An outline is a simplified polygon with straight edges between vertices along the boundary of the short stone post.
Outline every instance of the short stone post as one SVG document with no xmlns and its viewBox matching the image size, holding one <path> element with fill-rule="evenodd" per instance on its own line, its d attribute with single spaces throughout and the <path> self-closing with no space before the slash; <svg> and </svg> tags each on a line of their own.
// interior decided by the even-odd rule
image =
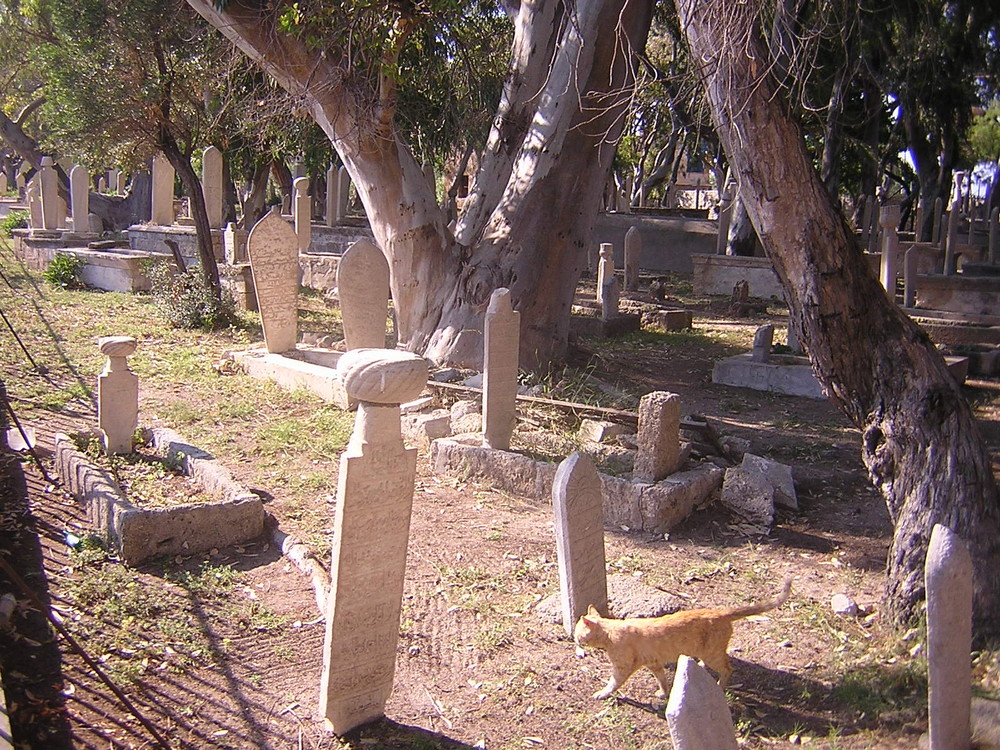
<svg viewBox="0 0 1000 750">
<path fill-rule="evenodd" d="M 166 158 L 161 154 L 157 154 L 152 160 L 151 209 L 151 221 L 153 225 L 169 226 L 174 223 L 173 195 L 175 171 Z"/>
<path fill-rule="evenodd" d="M 351 179 L 347 169 L 343 166 L 337 171 L 336 190 L 336 221 L 341 221 L 347 217 L 349 208 L 349 200 Z"/>
<path fill-rule="evenodd" d="M 362 348 L 385 348 L 387 309 L 390 292 L 390 269 L 384 254 L 375 244 L 366 239 L 361 239 L 350 246 L 343 254 L 337 268 L 337 284 L 343 323 L 346 348 L 350 350 Z"/>
<path fill-rule="evenodd" d="M 736 750 L 738 746 L 731 715 L 723 690 L 718 684 L 697 661 L 685 655 L 681 655 L 678 660 L 675 676 L 665 713 L 674 750 Z"/>
<path fill-rule="evenodd" d="M 334 525 L 330 598 L 328 603 L 319 710 L 337 736 L 383 715 L 393 682 L 417 452 L 404 446 L 400 430 L 400 404 L 418 397 L 428 378 L 427 363 L 419 356 L 403 351 L 366 349 L 346 352 L 336 366 L 348 396 L 359 402 L 353 435 L 341 458 Z"/>
<path fill-rule="evenodd" d="M 603 517 L 603 495 L 601 481 L 591 458 L 577 451 L 561 462 L 556 471 L 552 491 L 554 522 L 560 582 L 560 596 L 564 629 L 571 637 L 577 621 L 592 604 L 601 614 L 607 616 L 607 588 Z"/>
<path fill-rule="evenodd" d="M 626 232 L 624 242 L 624 290 L 632 292 L 637 291 L 639 286 L 639 277 L 642 249 L 642 240 L 638 228 L 633 226 Z"/>
<path fill-rule="evenodd" d="M 223 232 L 223 249 L 225 262 L 231 265 L 247 263 L 247 231 L 239 227 L 238 224 L 230 222 L 226 226 Z"/>
<path fill-rule="evenodd" d="M 621 284 L 617 276 L 613 274 L 605 282 L 602 289 L 601 299 L 602 311 L 602 320 L 606 322 L 618 317 L 619 315 L 620 291 Z"/>
<path fill-rule="evenodd" d="M 956 201 L 952 203 L 949 213 L 947 235 L 945 243 L 945 256 L 943 272 L 946 275 L 951 275 L 957 273 L 957 260 L 958 224 L 960 216 L 959 203 Z"/>
<path fill-rule="evenodd" d="M 115 190 L 118 195 L 124 195 L 125 193 L 127 181 L 127 175 L 122 171 L 116 171 L 116 179 Z"/>
<path fill-rule="evenodd" d="M 298 242 L 298 250 L 300 254 L 308 252 L 311 242 L 311 198 L 309 194 L 309 177 L 297 177 L 293 183 L 293 216 L 295 231 Z"/>
<path fill-rule="evenodd" d="M 508 450 L 516 420 L 516 402 L 519 359 L 519 339 L 520 313 L 513 310 L 509 288 L 498 288 L 492 294 L 485 317 L 484 334 L 483 422 L 484 444 L 493 449 Z"/>
<path fill-rule="evenodd" d="M 989 236 L 988 244 L 989 262 L 994 265 L 1000 262 L 1000 206 L 992 210 L 989 219 Z"/>
<path fill-rule="evenodd" d="M 941 242 L 943 221 L 944 205 L 943 199 L 939 196 L 935 200 L 933 209 L 932 238 L 931 240 L 933 244 L 940 246 Z"/>
<path fill-rule="evenodd" d="M 331 164 L 326 172 L 326 194 L 325 217 L 326 225 L 332 227 L 336 225 L 337 219 L 337 201 L 338 195 L 336 187 L 338 176 L 338 171 L 336 166 Z"/>
<path fill-rule="evenodd" d="M 39 172 L 39 182 L 42 217 L 42 228 L 46 230 L 55 230 L 59 228 L 58 184 L 58 176 L 55 170 L 52 157 L 44 156 L 41 160 L 41 166 Z"/>
<path fill-rule="evenodd" d="M 75 232 L 80 233 L 89 231 L 89 202 L 90 178 L 86 168 L 76 164 L 69 172 L 72 225 Z"/>
<path fill-rule="evenodd" d="M 29 213 L 29 222 L 32 229 L 39 230 L 43 228 L 43 217 L 38 180 L 33 178 L 27 185 L 25 192 L 25 199 L 28 205 Z"/>
<path fill-rule="evenodd" d="M 600 246 L 597 273 L 597 288 L 596 293 L 598 305 L 603 302 L 603 287 L 610 277 L 614 275 L 613 243 L 601 243 Z"/>
<path fill-rule="evenodd" d="M 9 187 L 8 182 L 7 176 L 4 172 L 0 172 L 0 193 L 6 193 Z"/>
<path fill-rule="evenodd" d="M 138 423 L 138 377 L 128 368 L 127 357 L 133 354 L 137 345 L 135 338 L 125 336 L 111 336 L 98 339 L 99 350 L 108 358 L 103 371 L 98 378 L 98 424 L 104 438 L 104 445 L 107 455 L 129 453 L 132 449 L 132 439 Z"/>
<path fill-rule="evenodd" d="M 917 247 L 912 246 L 906 250 L 904 257 L 904 289 L 903 308 L 911 308 L 915 307 L 916 297 L 916 287 L 917 265 L 919 258 L 919 251 Z"/>
<path fill-rule="evenodd" d="M 204 149 L 202 157 L 202 188 L 210 227 L 214 229 L 221 229 L 223 225 L 223 157 L 221 152 L 216 146 L 210 146 Z"/>
<path fill-rule="evenodd" d="M 680 448 L 680 396 L 670 392 L 656 391 L 647 394 L 641 398 L 639 408 L 637 450 L 632 478 L 648 482 L 657 482 L 678 469 L 681 455 Z"/>
<path fill-rule="evenodd" d="M 297 340 L 297 304 L 299 283 L 298 242 L 294 229 L 280 216 L 280 207 L 275 207 L 252 228 L 247 239 L 247 247 L 261 319 L 266 348 L 269 353 L 279 353 L 294 350 Z"/>
<path fill-rule="evenodd" d="M 944 525 L 934 524 L 925 565 L 925 582 L 927 601 L 929 695 L 929 750 L 964 750 L 970 746 L 972 603 L 972 560 L 965 542 Z"/>
<path fill-rule="evenodd" d="M 770 352 L 773 344 L 774 324 L 766 324 L 758 328 L 755 333 L 751 353 L 751 360 L 755 362 L 767 362 L 769 358 Z"/>
<path fill-rule="evenodd" d="M 895 300 L 896 282 L 896 256 L 898 248 L 898 240 L 897 229 L 900 217 L 900 208 L 898 204 L 890 204 L 881 209 L 879 221 L 882 235 L 882 254 L 880 272 L 882 285 L 886 290 L 891 300 Z"/>
</svg>

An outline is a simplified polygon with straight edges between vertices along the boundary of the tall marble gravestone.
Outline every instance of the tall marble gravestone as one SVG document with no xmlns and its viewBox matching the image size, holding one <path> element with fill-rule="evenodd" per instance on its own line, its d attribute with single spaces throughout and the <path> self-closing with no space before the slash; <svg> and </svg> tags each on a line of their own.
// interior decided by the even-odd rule
<svg viewBox="0 0 1000 750">
<path fill-rule="evenodd" d="M 637 291 L 639 284 L 639 273 L 642 249 L 642 241 L 638 228 L 633 226 L 626 232 L 624 242 L 624 290 L 631 292 Z"/>
<path fill-rule="evenodd" d="M 166 158 L 161 154 L 157 154 L 152 160 L 151 209 L 151 221 L 154 225 L 169 226 L 174 223 L 173 197 L 175 170 Z"/>
<path fill-rule="evenodd" d="M 107 454 L 129 453 L 132 449 L 132 438 L 138 423 L 138 377 L 128 368 L 127 357 L 134 353 L 137 344 L 135 338 L 124 336 L 112 336 L 99 339 L 98 344 L 100 351 L 108 358 L 104 369 L 98 378 L 98 425 L 104 437 L 105 450 Z"/>
<path fill-rule="evenodd" d="M 929 719 L 930 750 L 950 750 L 970 747 L 971 666 L 973 571 L 971 556 L 963 540 L 948 528 L 936 523 L 932 531 L 925 564 L 925 583 L 927 599 Z"/>
<path fill-rule="evenodd" d="M 420 395 L 428 376 L 426 361 L 414 354 L 394 350 L 364 349 L 344 353 L 337 367 L 348 396 L 359 402 L 354 431 L 341 460 L 333 537 L 331 589 L 327 612 L 323 670 L 320 694 L 320 712 L 338 736 L 383 715 L 393 682 L 417 452 L 404 446 L 400 430 L 400 404 Z"/>
<path fill-rule="evenodd" d="M 896 257 L 899 244 L 897 230 L 900 218 L 900 204 L 892 204 L 882 207 L 879 219 L 882 241 L 882 255 L 880 267 L 880 273 L 881 281 L 891 300 L 895 300 L 897 270 Z"/>
<path fill-rule="evenodd" d="M 603 288 L 615 271 L 613 255 L 613 244 L 609 243 L 601 243 L 600 246 L 597 273 L 597 290 L 596 292 L 598 305 L 603 302 Z"/>
<path fill-rule="evenodd" d="M 71 210 L 74 232 L 89 232 L 89 201 L 90 179 L 86 169 L 80 165 L 76 165 L 70 171 L 69 177 L 70 181 L 70 190 Z"/>
<path fill-rule="evenodd" d="M 298 253 L 307 253 L 311 243 L 311 197 L 309 193 L 310 180 L 306 177 L 297 177 L 293 183 L 293 216 L 295 231 L 298 241 Z"/>
<path fill-rule="evenodd" d="M 346 349 L 351 350 L 361 348 L 385 348 L 387 308 L 390 293 L 390 271 L 388 263 L 382 251 L 371 241 L 363 239 L 352 244 L 343 255 L 337 267 L 337 284 L 343 321 Z"/>
<path fill-rule="evenodd" d="M 58 177 L 52 157 L 46 156 L 41 159 L 38 182 L 39 182 L 42 217 L 42 228 L 46 230 L 54 230 L 59 228 L 59 218 L 60 208 L 58 204 Z"/>
<path fill-rule="evenodd" d="M 266 348 L 269 353 L 279 353 L 294 350 L 297 340 L 297 305 L 299 284 L 298 243 L 295 231 L 280 215 L 276 206 L 252 228 L 248 237 L 247 246 L 264 335 Z"/>
<path fill-rule="evenodd" d="M 210 146 L 203 150 L 202 173 L 202 186 L 208 220 L 211 228 L 220 230 L 223 226 L 223 159 L 221 151 L 216 146 Z"/>
<path fill-rule="evenodd" d="M 563 624 L 566 634 L 572 636 L 576 621 L 593 605 L 602 614 L 607 616 L 607 587 L 603 519 L 603 497 L 601 481 L 592 460 L 584 454 L 576 452 L 560 463 L 554 478 L 552 493 Z"/>
<path fill-rule="evenodd" d="M 493 292 L 486 312 L 485 323 L 483 396 L 483 428 L 485 445 L 492 449 L 508 450 L 516 419 L 516 402 L 519 359 L 519 339 L 520 313 L 512 309 L 510 290 L 501 287 Z"/>
</svg>

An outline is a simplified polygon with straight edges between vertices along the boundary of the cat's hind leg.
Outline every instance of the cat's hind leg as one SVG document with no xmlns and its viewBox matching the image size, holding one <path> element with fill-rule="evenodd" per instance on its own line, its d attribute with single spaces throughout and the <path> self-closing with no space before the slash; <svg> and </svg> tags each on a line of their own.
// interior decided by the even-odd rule
<svg viewBox="0 0 1000 750">
<path fill-rule="evenodd" d="M 664 698 L 670 693 L 670 684 L 668 681 L 667 673 L 663 666 L 656 666 L 658 667 L 648 666 L 650 670 L 656 678 L 661 688 L 656 691 L 655 696 L 659 698 Z"/>
</svg>

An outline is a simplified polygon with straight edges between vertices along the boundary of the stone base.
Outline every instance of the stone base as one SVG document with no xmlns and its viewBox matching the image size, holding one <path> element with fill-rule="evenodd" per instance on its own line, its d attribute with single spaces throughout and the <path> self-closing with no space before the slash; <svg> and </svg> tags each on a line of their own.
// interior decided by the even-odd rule
<svg viewBox="0 0 1000 750">
<path fill-rule="evenodd" d="M 232 358 L 253 378 L 273 380 L 282 387 L 289 389 L 304 388 L 343 409 L 352 409 L 357 405 L 347 396 L 336 370 L 336 363 L 342 353 L 331 350 L 300 345 L 294 350 L 280 354 L 272 354 L 263 349 L 257 349 L 231 353 Z"/>
<path fill-rule="evenodd" d="M 918 275 L 914 282 L 916 293 L 916 307 L 950 312 L 968 315 L 997 315 L 1000 311 L 1000 276 L 969 276 L 961 273 L 952 275 Z"/>
<path fill-rule="evenodd" d="M 132 251 L 142 251 L 169 256 L 171 251 L 164 241 L 168 239 L 177 242 L 180 251 L 189 268 L 199 264 L 199 256 L 196 231 L 194 227 L 178 225 L 163 226 L 147 224 L 129 226 L 127 233 Z M 211 234 L 213 250 L 216 260 L 220 263 L 224 261 L 223 233 L 222 229 L 212 229 Z"/>
<path fill-rule="evenodd" d="M 80 279 L 86 286 L 107 291 L 130 292 L 150 290 L 150 282 L 142 268 L 142 263 L 152 256 L 148 253 L 115 248 L 93 249 L 85 246 L 99 236 L 65 233 L 39 232 L 35 230 L 14 230 L 15 250 L 29 268 L 43 272 L 57 255 L 68 255 L 84 260 L 85 264 L 80 271 Z M 76 243 L 67 247 L 66 242 Z"/>
<path fill-rule="evenodd" d="M 621 336 L 640 330 L 641 326 L 641 319 L 639 315 L 629 314 L 623 314 L 607 320 L 601 318 L 578 315 L 571 316 L 570 323 L 570 335 L 610 338 Z"/>
<path fill-rule="evenodd" d="M 692 255 L 691 259 L 694 267 L 694 288 L 701 294 L 731 295 L 735 286 L 740 280 L 748 281 L 750 295 L 755 297 L 784 299 L 782 287 L 774 271 L 771 261 L 765 257 L 751 257 L 716 255 Z"/>
<path fill-rule="evenodd" d="M 602 483 L 605 524 L 617 529 L 662 533 L 668 531 L 687 517 L 696 506 L 702 503 L 722 485 L 723 470 L 714 466 L 702 466 L 688 471 L 678 472 L 657 483 L 647 483 L 599 474 Z M 436 440 L 431 445 L 431 462 L 436 473 L 487 482 L 497 488 L 540 503 L 551 502 L 552 485 L 557 466 L 515 453 L 491 449 L 482 445 L 482 435 L 474 434 Z"/>
<path fill-rule="evenodd" d="M 218 464 L 206 453 L 185 442 L 179 435 L 168 430 L 154 429 L 152 433 L 154 445 L 163 454 L 183 454 L 184 473 L 196 479 L 206 492 L 218 498 L 214 501 L 162 508 L 140 509 L 130 504 L 113 478 L 78 450 L 69 436 L 62 434 L 55 435 L 55 459 L 58 472 L 73 496 L 85 503 L 91 527 L 106 538 L 126 564 L 135 565 L 153 557 L 164 555 L 189 554 L 238 543 L 261 536 L 264 529 L 264 511 L 260 498 L 234 481 L 227 470 Z"/>
<path fill-rule="evenodd" d="M 687 330 L 693 328 L 693 316 L 692 311 L 682 309 L 664 310 L 647 311 L 642 314 L 642 327 L 653 327 L 668 331 L 674 331 Z"/>
</svg>

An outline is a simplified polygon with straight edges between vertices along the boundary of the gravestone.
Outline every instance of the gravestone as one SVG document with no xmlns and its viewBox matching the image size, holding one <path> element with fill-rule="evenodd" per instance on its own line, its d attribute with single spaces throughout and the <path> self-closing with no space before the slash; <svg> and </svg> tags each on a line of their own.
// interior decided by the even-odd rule
<svg viewBox="0 0 1000 750">
<path fill-rule="evenodd" d="M 916 278 L 918 271 L 918 265 L 920 258 L 920 252 L 917 247 L 912 246 L 906 250 L 904 257 L 904 294 L 903 305 L 906 309 L 915 307 L 916 299 Z"/>
<path fill-rule="evenodd" d="M 152 160 L 151 209 L 151 221 L 153 225 L 168 226 L 174 224 L 174 214 L 173 199 L 175 170 L 162 154 L 157 154 Z"/>
<path fill-rule="evenodd" d="M 107 191 L 107 184 L 106 177 L 102 175 L 98 177 L 97 182 L 97 192 L 104 195 Z"/>
<path fill-rule="evenodd" d="M 681 458 L 680 443 L 680 396 L 670 392 L 656 391 L 645 395 L 640 399 L 637 442 L 637 450 L 633 478 L 649 482 L 657 482 L 678 469 Z"/>
<path fill-rule="evenodd" d="M 128 368 L 127 357 L 134 353 L 137 344 L 134 338 L 126 336 L 111 336 L 98 339 L 99 350 L 108 358 L 104 369 L 98 378 L 98 424 L 104 438 L 104 446 L 107 454 L 129 453 L 132 449 L 132 438 L 138 423 L 138 377 Z"/>
<path fill-rule="evenodd" d="M 427 364 L 420 356 L 401 351 L 368 349 L 346 352 L 336 366 L 349 398 L 359 401 L 354 430 L 340 461 L 337 501 L 334 524 L 330 598 L 326 616 L 326 629 L 319 709 L 333 732 L 340 735 L 383 715 L 393 682 L 417 451 L 404 446 L 400 430 L 400 404 L 417 397 L 427 382 Z"/>
<path fill-rule="evenodd" d="M 70 183 L 71 212 L 73 221 L 72 225 L 75 232 L 89 232 L 89 202 L 90 180 L 89 175 L 84 167 L 77 165 L 71 169 L 69 175 Z"/>
<path fill-rule="evenodd" d="M 8 182 L 7 176 L 4 172 L 0 172 L 0 193 L 6 193 L 9 187 Z"/>
<path fill-rule="evenodd" d="M 33 178 L 27 185 L 25 192 L 25 199 L 28 205 L 29 215 L 29 222 L 32 229 L 43 230 L 43 222 L 41 202 L 38 184 L 38 180 Z"/>
<path fill-rule="evenodd" d="M 485 318 L 483 398 L 483 422 L 484 444 L 492 449 L 508 450 L 516 419 L 516 401 L 519 358 L 519 339 L 520 313 L 512 309 L 510 290 L 499 287 L 492 294 Z"/>
<path fill-rule="evenodd" d="M 18 190 L 22 190 L 26 188 L 26 178 L 24 173 L 19 171 L 15 177 L 15 185 Z"/>
<path fill-rule="evenodd" d="M 41 166 L 39 172 L 39 190 L 42 218 L 42 228 L 46 230 L 54 230 L 59 228 L 58 183 L 58 176 L 53 165 L 53 160 L 49 155 L 41 158 Z"/>
<path fill-rule="evenodd" d="M 678 660 L 674 679 L 665 713 L 674 750 L 736 750 L 738 746 L 732 720 L 723 689 L 697 661 L 685 655 L 681 655 Z"/>
<path fill-rule="evenodd" d="M 600 304 L 603 300 L 603 287 L 610 277 L 614 275 L 613 245 L 610 243 L 601 243 L 600 246 L 597 273 L 597 302 Z"/>
<path fill-rule="evenodd" d="M 223 232 L 223 243 L 224 259 L 227 264 L 243 264 L 247 262 L 247 231 L 241 228 L 235 223 L 229 222 Z"/>
<path fill-rule="evenodd" d="M 638 228 L 633 226 L 626 232 L 624 242 L 624 290 L 632 292 L 637 291 L 639 286 L 639 277 L 642 249 L 642 241 Z"/>
<path fill-rule="evenodd" d="M 121 194 L 122 174 L 119 170 L 111 169 L 108 173 L 108 183 L 109 191 Z"/>
<path fill-rule="evenodd" d="M 366 238 L 353 243 L 342 256 L 337 269 L 337 284 L 343 321 L 346 348 L 350 350 L 362 348 L 385 348 L 387 309 L 390 292 L 390 270 L 385 257 L 379 248 Z"/>
<path fill-rule="evenodd" d="M 751 353 L 751 360 L 755 362 L 767 362 L 769 357 L 773 342 L 774 328 L 774 324 L 766 324 L 758 328 L 755 333 Z"/>
<path fill-rule="evenodd" d="M 559 463 L 553 482 L 552 491 L 563 625 L 567 635 L 572 636 L 576 621 L 593 605 L 603 615 L 607 616 L 607 585 L 603 522 L 603 497 L 601 480 L 591 459 L 585 454 L 577 452 Z"/>
<path fill-rule="evenodd" d="M 934 524 L 925 562 L 925 584 L 927 595 L 927 618 L 930 750 L 950 750 L 970 747 L 971 661 L 970 657 L 972 634 L 972 560 L 965 542 L 944 525 Z"/>
<path fill-rule="evenodd" d="M 223 159 L 221 151 L 216 146 L 210 146 L 203 150 L 202 179 L 202 187 L 209 224 L 212 229 L 219 229 L 223 227 Z"/>
<path fill-rule="evenodd" d="M 336 187 L 336 183 L 338 176 L 337 166 L 331 164 L 326 173 L 326 195 L 325 218 L 327 226 L 332 227 L 336 225 L 337 219 L 337 201 L 338 195 Z"/>
<path fill-rule="evenodd" d="M 297 262 L 298 250 L 297 238 L 294 230 L 280 215 L 276 206 L 252 228 L 248 236 L 247 247 L 264 336 L 266 349 L 270 353 L 281 353 L 295 349 L 297 338 L 297 309 L 299 267 Z"/>
<path fill-rule="evenodd" d="M 947 236 L 945 242 L 945 249 L 943 273 L 949 275 L 957 273 L 957 260 L 958 224 L 960 214 L 958 201 L 952 203 L 949 213 L 948 220 Z"/>
<path fill-rule="evenodd" d="M 935 200 L 933 209 L 932 238 L 931 240 L 933 244 L 940 246 L 941 243 L 944 207 L 943 199 L 939 196 Z"/>
<path fill-rule="evenodd" d="M 309 194 L 309 179 L 305 177 L 297 177 L 293 183 L 293 217 L 295 232 L 298 242 L 298 250 L 300 254 L 308 252 L 311 242 L 311 198 Z"/>
<path fill-rule="evenodd" d="M 989 221 L 988 246 L 988 256 L 990 264 L 997 264 L 1000 260 L 1000 206 L 991 210 Z"/>
<path fill-rule="evenodd" d="M 620 287 L 621 285 L 617 276 L 612 274 L 610 278 L 606 280 L 603 286 L 601 295 L 602 315 L 602 320 L 609 321 L 619 317 Z"/>
<path fill-rule="evenodd" d="M 115 190 L 118 195 L 124 195 L 126 190 L 127 178 L 126 174 L 122 171 L 116 171 L 116 177 Z"/>
<path fill-rule="evenodd" d="M 347 217 L 349 207 L 351 178 L 346 167 L 341 166 L 337 173 L 336 188 L 336 221 L 341 221 Z"/>
<path fill-rule="evenodd" d="M 882 208 L 879 219 L 882 236 L 882 253 L 880 271 L 881 281 L 891 300 L 895 300 L 897 271 L 896 266 L 896 258 L 898 246 L 898 239 L 897 230 L 900 218 L 900 209 L 899 204 L 891 204 Z"/>
</svg>

